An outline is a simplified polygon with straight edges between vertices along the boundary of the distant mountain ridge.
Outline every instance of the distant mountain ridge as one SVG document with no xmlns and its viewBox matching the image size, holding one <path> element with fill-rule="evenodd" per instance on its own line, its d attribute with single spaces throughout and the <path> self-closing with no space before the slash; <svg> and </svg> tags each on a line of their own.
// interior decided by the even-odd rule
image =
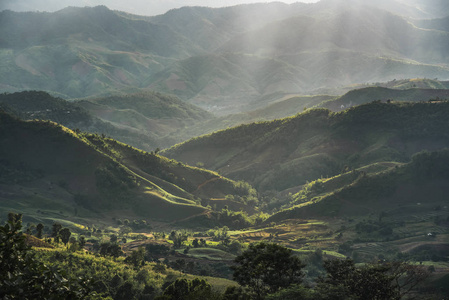
<svg viewBox="0 0 449 300">
<path fill-rule="evenodd" d="M 414 26 L 406 19 L 388 11 L 395 11 L 388 5 L 380 5 L 383 10 L 354 1 L 348 6 L 336 1 L 322 1 L 315 4 L 287 4 L 277 3 L 246 5 L 218 9 L 195 7 L 177 9 L 160 16 L 144 17 L 112 11 L 103 6 L 91 8 L 69 8 L 53 13 L 17 13 L 9 11 L 0 12 L 0 56 L 2 63 L 0 74 L 0 89 L 9 92 L 33 89 L 45 90 L 67 98 L 80 98 L 123 91 L 134 92 L 151 89 L 176 95 L 184 100 L 221 115 L 240 112 L 248 103 L 258 101 L 273 93 L 305 94 L 318 89 L 407 78 L 432 78 L 449 79 L 447 32 L 427 26 L 425 30 Z M 405 5 L 395 1 L 397 7 Z"/>
</svg>

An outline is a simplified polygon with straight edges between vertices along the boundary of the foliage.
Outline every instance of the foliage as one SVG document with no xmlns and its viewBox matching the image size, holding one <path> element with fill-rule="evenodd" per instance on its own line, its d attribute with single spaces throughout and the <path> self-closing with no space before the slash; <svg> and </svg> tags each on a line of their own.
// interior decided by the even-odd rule
<svg viewBox="0 0 449 300">
<path fill-rule="evenodd" d="M 71 234 L 70 229 L 66 228 L 64 228 L 59 231 L 59 235 L 61 236 L 62 243 L 63 242 L 66 246 L 69 241 Z"/>
<path fill-rule="evenodd" d="M 168 286 L 165 290 L 161 299 L 185 300 L 206 299 L 214 299 L 214 294 L 212 290 L 211 285 L 203 279 L 196 278 L 192 280 L 178 279 Z"/>
<path fill-rule="evenodd" d="M 347 299 L 351 298 L 360 299 L 400 299 L 406 295 L 426 278 L 428 274 L 422 267 L 409 265 L 402 262 L 389 262 L 373 264 L 368 264 L 362 267 L 356 267 L 351 259 L 344 260 L 329 260 L 324 262 L 324 267 L 327 271 L 327 275 L 318 285 L 317 290 L 320 294 L 335 297 L 335 299 Z"/>
<path fill-rule="evenodd" d="M 25 236 L 20 232 L 21 228 L 21 215 L 17 215 L 13 214 L 8 223 L 0 227 L 0 298 L 7 299 L 84 299 L 89 292 L 89 282 L 84 279 L 77 280 L 66 278 L 62 271 L 45 265 L 35 258 L 31 250 L 25 243 Z"/>
<path fill-rule="evenodd" d="M 143 247 L 139 247 L 138 250 L 136 250 L 132 251 L 130 255 L 125 258 L 125 263 L 131 264 L 132 265 L 136 268 L 137 268 L 145 264 L 145 250 Z"/>
<path fill-rule="evenodd" d="M 114 243 L 108 242 L 105 242 L 101 243 L 99 251 L 101 255 L 106 256 L 118 257 L 123 255 L 123 252 L 120 245 L 116 242 Z"/>
<path fill-rule="evenodd" d="M 178 231 L 172 231 L 170 234 L 169 239 L 173 241 L 173 245 L 175 249 L 180 248 L 185 241 L 187 241 L 188 237 L 187 233 L 186 232 Z"/>
<path fill-rule="evenodd" d="M 235 261 L 237 265 L 232 267 L 234 271 L 234 279 L 240 284 L 249 288 L 255 295 L 256 299 L 262 299 L 266 294 L 276 292 L 293 284 L 300 284 L 303 276 L 302 269 L 304 266 L 298 257 L 293 255 L 292 250 L 276 244 L 262 243 L 257 244 L 251 244 L 249 248 L 240 255 L 236 257 Z"/>
<path fill-rule="evenodd" d="M 319 299 L 320 296 L 316 294 L 313 290 L 305 288 L 304 286 L 294 284 L 290 286 L 275 293 L 270 294 L 265 297 L 266 300 L 300 300 L 298 299 L 305 300 L 309 299 L 311 300 L 315 299 Z"/>
</svg>

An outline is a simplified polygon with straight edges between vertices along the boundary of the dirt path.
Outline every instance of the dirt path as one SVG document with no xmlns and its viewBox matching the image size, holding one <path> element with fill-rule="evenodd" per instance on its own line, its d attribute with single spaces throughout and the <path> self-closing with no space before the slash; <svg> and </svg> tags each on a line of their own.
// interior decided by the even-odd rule
<svg viewBox="0 0 449 300">
<path fill-rule="evenodd" d="M 218 177 L 212 178 L 204 182 L 198 186 L 196 191 L 194 192 L 198 192 L 201 188 L 207 184 L 212 182 L 217 181 L 217 180 L 223 178 L 220 176 Z"/>
</svg>

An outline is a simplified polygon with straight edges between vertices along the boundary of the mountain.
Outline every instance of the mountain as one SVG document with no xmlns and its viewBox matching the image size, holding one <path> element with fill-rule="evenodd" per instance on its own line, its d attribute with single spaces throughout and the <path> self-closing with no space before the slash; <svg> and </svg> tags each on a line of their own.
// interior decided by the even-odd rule
<svg viewBox="0 0 449 300">
<path fill-rule="evenodd" d="M 415 88 L 400 90 L 402 89 L 393 89 L 381 87 L 367 87 L 365 88 L 357 89 L 353 90 L 338 98 L 323 102 L 317 105 L 317 107 L 322 107 L 327 108 L 333 111 L 338 111 L 349 107 L 367 103 L 377 100 L 385 101 L 421 101 L 444 100 L 449 100 L 449 89 L 431 89 Z"/>
<path fill-rule="evenodd" d="M 122 142 L 130 144 L 140 148 L 149 150 L 158 147 L 159 143 L 155 135 L 127 128 L 116 126 L 108 122 L 103 121 L 85 109 L 73 102 L 69 102 L 63 99 L 52 96 L 45 92 L 33 91 L 25 91 L 8 94 L 8 93 L 0 95 L 0 103 L 6 108 L 12 109 L 15 115 L 26 120 L 49 120 L 65 126 L 75 131 L 75 129 L 110 136 Z"/>
<path fill-rule="evenodd" d="M 45 219 L 83 220 L 82 224 L 94 218 L 98 221 L 106 222 L 113 217 L 131 217 L 148 218 L 165 222 L 185 219 L 208 211 L 200 202 L 232 195 L 236 198 L 247 196 L 252 192 L 247 187 L 227 179 L 213 172 L 187 166 L 152 153 L 147 153 L 99 135 L 76 132 L 55 123 L 47 121 L 22 121 L 1 111 L 0 116 L 0 158 L 1 211 L 20 211 L 38 220 Z"/>
<path fill-rule="evenodd" d="M 325 1 L 315 5 L 297 6 L 291 5 L 291 13 L 285 14 L 283 18 L 269 18 L 269 23 L 252 26 L 252 19 L 248 18 L 249 25 L 247 30 L 235 30 L 235 34 L 223 42 L 216 51 L 224 55 L 200 56 L 183 60 L 164 71 L 163 76 L 153 82 L 152 87 L 175 93 L 179 96 L 186 95 L 190 102 L 220 114 L 235 113 L 237 109 L 245 109 L 245 104 L 257 101 L 268 94 L 277 92 L 294 93 L 305 93 L 318 89 L 365 82 L 375 82 L 410 77 L 447 78 L 447 69 L 434 64 L 438 61 L 446 61 L 445 41 L 449 38 L 444 33 L 416 28 L 405 19 L 391 13 L 356 3 L 353 7 L 334 1 Z M 207 19 L 212 24 L 220 19 L 215 14 L 207 14 L 205 9 L 191 9 L 188 13 L 202 16 L 187 24 L 202 27 L 199 23 Z M 155 19 L 177 31 L 181 12 L 174 12 Z M 241 24 L 234 15 L 230 19 L 237 24 Z M 176 79 L 176 87 L 169 87 Z M 231 92 L 232 97 L 224 97 Z"/>
<path fill-rule="evenodd" d="M 389 168 L 382 170 L 378 168 L 375 172 L 354 170 L 336 177 L 313 182 L 308 186 L 309 191 L 302 190 L 296 197 L 296 205 L 273 215 L 268 221 L 278 221 L 283 219 L 338 216 L 339 217 L 350 217 L 387 212 L 389 217 L 393 217 L 417 214 L 419 209 L 427 214 L 435 211 L 435 207 L 447 205 L 447 201 L 444 195 L 448 188 L 449 172 L 448 163 L 449 151 L 445 149 L 437 152 L 421 152 L 413 156 L 410 162 L 403 164 L 390 164 Z"/>
<path fill-rule="evenodd" d="M 444 17 L 446 18 L 433 19 L 415 20 L 414 19 L 413 24 L 421 28 L 425 29 L 438 30 L 442 31 L 449 32 L 449 16 Z"/>
<path fill-rule="evenodd" d="M 339 0 L 329 0 L 311 4 L 291 4 L 275 3 L 246 5 L 224 8 L 191 7 L 172 10 L 163 15 L 152 17 L 137 16 L 121 12 L 112 11 L 103 6 L 90 8 L 67 8 L 54 13 L 18 13 L 10 11 L 0 12 L 0 89 L 9 92 L 33 89 L 45 90 L 64 98 L 98 97 L 121 92 L 132 93 L 153 90 L 176 95 L 183 100 L 220 115 L 252 110 L 254 104 L 274 94 L 308 94 L 320 89 L 408 78 L 449 78 L 447 32 L 413 25 L 408 17 L 417 16 L 415 8 L 423 3 L 407 4 L 394 0 L 395 10 L 383 0 L 378 9 L 356 0 L 344 5 Z M 407 7 L 411 13 L 397 14 L 400 7 Z M 430 13 L 423 13 L 432 18 L 441 18 Z"/>
<path fill-rule="evenodd" d="M 185 137 L 177 136 L 176 132 L 183 128 L 203 122 L 212 118 L 210 114 L 194 106 L 188 104 L 174 97 L 152 92 L 143 92 L 131 94 L 110 96 L 73 101 L 68 101 L 52 96 L 45 92 L 33 91 L 0 94 L 0 104 L 13 110 L 16 115 L 23 119 L 30 120 L 36 119 L 53 121 L 74 130 L 78 130 L 106 135 L 125 143 L 149 151 L 157 148 L 170 146 L 185 139 Z M 192 137 L 187 134 L 187 138 Z"/>
<path fill-rule="evenodd" d="M 308 181 L 335 176 L 347 167 L 358 168 L 377 162 L 390 161 L 407 162 L 413 154 L 422 150 L 433 150 L 447 147 L 449 143 L 446 133 L 448 128 L 447 117 L 449 105 L 446 101 L 407 103 L 396 102 L 386 103 L 375 102 L 354 107 L 338 113 L 333 113 L 325 109 L 312 109 L 292 117 L 278 120 L 243 125 L 196 138 L 170 148 L 163 152 L 166 156 L 191 164 L 203 163 L 206 168 L 211 169 L 236 180 L 244 179 L 261 191 L 273 190 L 282 191 L 303 185 Z"/>
<path fill-rule="evenodd" d="M 132 145 L 139 146 L 146 142 L 144 137 L 155 140 L 153 148 L 148 147 L 143 147 L 144 150 L 150 150 L 159 147 L 166 147 L 186 139 L 186 137 L 177 135 L 178 131 L 184 128 L 213 119 L 211 114 L 197 107 L 184 102 L 175 97 L 152 92 L 141 92 L 132 94 L 120 95 L 114 95 L 96 98 L 92 98 L 73 102 L 78 106 L 83 108 L 93 115 L 104 121 L 124 130 L 137 133 L 141 136 L 140 140 L 128 139 L 126 142 Z M 188 138 L 193 136 L 186 135 Z"/>
<path fill-rule="evenodd" d="M 8 91 L 27 89 L 43 89 L 60 93 L 66 97 L 81 97 L 138 86 L 151 74 L 161 70 L 166 62 L 172 59 L 184 57 L 201 51 L 189 41 L 168 28 L 141 21 L 124 18 L 103 6 L 91 8 L 67 8 L 54 13 L 19 13 L 4 11 L 0 13 L 0 38 L 1 56 L 4 63 L 1 82 L 4 89 Z"/>
</svg>

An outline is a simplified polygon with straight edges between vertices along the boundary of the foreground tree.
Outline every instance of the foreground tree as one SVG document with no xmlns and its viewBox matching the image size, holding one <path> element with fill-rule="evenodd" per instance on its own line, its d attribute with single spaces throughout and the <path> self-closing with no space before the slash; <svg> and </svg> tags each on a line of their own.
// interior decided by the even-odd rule
<svg viewBox="0 0 449 300">
<path fill-rule="evenodd" d="M 21 219 L 21 215 L 10 215 L 8 223 L 0 227 L 0 299 L 86 299 L 88 292 L 85 281 L 78 282 L 65 279 L 59 271 L 49 268 L 35 259 L 30 248 L 25 244 L 25 237 L 20 231 L 22 227 Z"/>
<path fill-rule="evenodd" d="M 240 255 L 236 257 L 235 261 L 238 265 L 231 268 L 234 270 L 234 278 L 240 285 L 245 286 L 254 293 L 256 299 L 262 299 L 267 293 L 274 293 L 293 284 L 300 284 L 303 276 L 302 269 L 304 265 L 298 257 L 294 256 L 292 250 L 276 244 L 270 243 L 260 243 L 258 244 L 251 244 L 248 249 Z"/>
</svg>

